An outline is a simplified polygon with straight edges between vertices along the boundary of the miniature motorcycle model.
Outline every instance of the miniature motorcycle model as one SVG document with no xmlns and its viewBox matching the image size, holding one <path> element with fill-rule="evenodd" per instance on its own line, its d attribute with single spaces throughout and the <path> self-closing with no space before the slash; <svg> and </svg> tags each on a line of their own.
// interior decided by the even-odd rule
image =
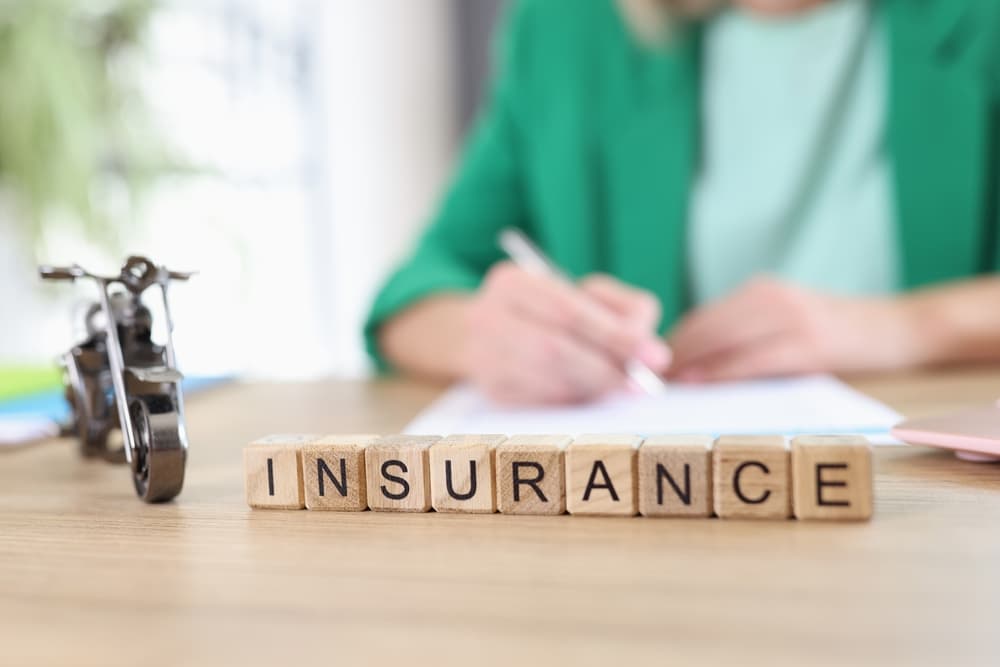
<svg viewBox="0 0 1000 667">
<path fill-rule="evenodd" d="M 110 462 L 129 462 L 136 492 L 141 499 L 150 503 L 171 500 L 182 490 L 188 446 L 183 416 L 181 384 L 183 377 L 177 369 L 172 338 L 173 327 L 166 290 L 171 280 L 186 280 L 193 274 L 171 271 L 142 256 L 128 257 L 118 276 L 97 276 L 76 265 L 65 267 L 39 267 L 42 279 L 72 281 L 85 278 L 97 282 L 100 299 L 87 307 L 84 317 L 86 337 L 61 357 L 67 398 L 72 411 L 72 421 L 69 427 L 78 436 L 83 456 L 102 458 Z M 153 317 L 142 301 L 144 290 L 157 285 L 162 298 L 166 329 L 166 345 L 158 345 L 152 339 Z M 109 448 L 109 435 L 116 427 L 122 431 L 123 448 Z"/>
</svg>

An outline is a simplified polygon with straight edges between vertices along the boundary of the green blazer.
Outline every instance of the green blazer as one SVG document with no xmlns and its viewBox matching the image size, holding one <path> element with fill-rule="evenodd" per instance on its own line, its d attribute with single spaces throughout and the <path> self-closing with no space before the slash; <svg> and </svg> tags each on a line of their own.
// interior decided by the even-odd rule
<svg viewBox="0 0 1000 667">
<path fill-rule="evenodd" d="M 523 0 L 512 10 L 498 57 L 499 70 L 490 101 L 469 140 L 459 170 L 434 219 L 409 259 L 392 275 L 375 300 L 365 331 L 369 350 L 380 367 L 385 368 L 374 341 L 378 326 L 397 311 L 434 292 L 475 290 L 490 265 L 503 257 L 495 242 L 500 228 L 522 227 L 563 267 L 576 276 L 601 270 L 654 292 L 662 301 L 666 330 L 689 306 L 685 235 L 690 192 L 699 157 L 699 87 L 700 29 L 696 25 L 662 49 L 653 50 L 635 42 L 612 0 Z M 997 265 L 1000 212 L 1000 3 L 993 0 L 882 0 L 878 4 L 888 36 L 889 54 L 887 148 L 892 166 L 904 285 L 908 288 L 993 271 Z"/>
</svg>

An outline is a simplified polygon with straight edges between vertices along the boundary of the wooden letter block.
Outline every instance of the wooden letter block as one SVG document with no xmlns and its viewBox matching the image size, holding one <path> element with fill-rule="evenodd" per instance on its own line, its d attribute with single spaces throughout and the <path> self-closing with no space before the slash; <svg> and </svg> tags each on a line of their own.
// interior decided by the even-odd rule
<svg viewBox="0 0 1000 667">
<path fill-rule="evenodd" d="M 629 435 L 582 435 L 573 441 L 566 450 L 566 472 L 567 510 L 574 515 L 634 516 L 638 509 L 636 462 L 636 451 L 642 441 L 641 437 Z"/>
<path fill-rule="evenodd" d="M 869 520 L 873 511 L 873 492 L 872 449 L 866 438 L 858 436 L 803 436 L 794 438 L 792 442 L 793 500 L 795 516 L 800 519 L 853 520 Z"/>
<path fill-rule="evenodd" d="M 790 454 L 782 436 L 724 436 L 716 441 L 713 451 L 714 500 L 715 512 L 720 518 L 789 518 L 791 514 Z"/>
<path fill-rule="evenodd" d="M 496 511 L 495 474 L 495 448 L 507 438 L 501 435 L 452 435 L 437 442 L 430 447 L 429 453 L 432 505 L 436 512 L 492 513 Z"/>
<path fill-rule="evenodd" d="M 506 514 L 524 514 L 555 515 L 562 514 L 565 510 L 564 450 L 572 439 L 567 436 L 543 435 L 520 435 L 512 437 L 496 447 L 496 475 L 499 512 Z"/>
<path fill-rule="evenodd" d="M 374 435 L 332 435 L 312 440 L 302 446 L 302 471 L 305 493 L 305 507 L 311 510 L 360 511 L 367 509 L 367 487 L 365 457 L 365 448 L 378 438 Z"/>
<path fill-rule="evenodd" d="M 440 440 L 439 436 L 417 436 L 396 435 L 380 437 L 365 449 L 365 460 L 367 477 L 368 507 L 374 511 L 428 512 L 431 507 L 431 488 L 429 476 L 428 450 L 431 445 Z"/>
<path fill-rule="evenodd" d="M 287 509 L 304 509 L 304 494 L 301 464 L 301 448 L 303 444 L 316 438 L 316 435 L 273 435 L 254 441 L 244 449 L 244 461 L 247 505 L 254 508 Z"/>
<path fill-rule="evenodd" d="M 655 436 L 644 440 L 638 452 L 638 477 L 639 511 L 643 516 L 674 516 L 707 517 L 712 515 L 712 495 L 711 454 L 712 438 L 705 436 Z"/>
</svg>

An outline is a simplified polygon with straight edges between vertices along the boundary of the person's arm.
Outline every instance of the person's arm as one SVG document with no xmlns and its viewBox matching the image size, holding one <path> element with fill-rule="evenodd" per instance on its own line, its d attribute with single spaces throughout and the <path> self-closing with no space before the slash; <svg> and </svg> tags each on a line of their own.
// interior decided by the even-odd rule
<svg viewBox="0 0 1000 667">
<path fill-rule="evenodd" d="M 769 278 L 757 279 L 728 297 L 692 312 L 677 325 L 669 339 L 675 356 L 670 375 L 680 380 L 699 381 L 728 380 L 809 372 L 866 372 L 975 361 L 1000 360 L 1000 277 L 985 277 L 927 288 L 897 297 L 867 298 L 847 298 L 823 294 Z"/>
<path fill-rule="evenodd" d="M 624 363 L 636 356 L 656 372 L 665 371 L 671 357 L 667 346 L 655 335 L 661 312 L 656 297 L 604 275 L 593 275 L 574 285 L 523 270 L 512 263 L 503 261 L 490 270 L 481 288 L 473 295 L 443 294 L 425 299 L 388 321 L 381 331 L 381 343 L 389 359 L 412 374 L 449 380 L 467 379 L 498 401 L 513 404 L 560 403 L 590 400 L 625 384 Z"/>
<path fill-rule="evenodd" d="M 659 302 L 651 295 L 604 276 L 592 276 L 575 286 L 549 277 L 532 274 L 502 260 L 497 237 L 504 227 L 519 227 L 531 233 L 534 224 L 524 181 L 524 150 L 530 140 L 521 121 L 525 104 L 537 103 L 544 91 L 531 80 L 535 66 L 528 61 L 546 35 L 559 28 L 556 13 L 542 20 L 534 13 L 543 3 L 521 2 L 515 8 L 501 57 L 500 74 L 486 112 L 477 125 L 455 179 L 435 220 L 422 238 L 413 256 L 392 276 L 375 301 L 365 332 L 369 349 L 379 366 L 422 377 L 469 380 L 497 400 L 524 404 L 589 400 L 625 383 L 624 363 L 636 355 L 654 370 L 665 370 L 670 352 L 655 333 L 660 317 Z"/>
<path fill-rule="evenodd" d="M 1000 277 L 991 276 L 941 286 L 916 292 L 901 298 L 899 306 L 914 330 L 914 363 L 923 365 L 1000 360 Z"/>
<path fill-rule="evenodd" d="M 455 374 L 446 349 L 418 350 L 421 361 L 413 367 L 409 340 L 392 336 L 389 330 L 407 310 L 405 321 L 410 324 L 417 318 L 428 318 L 428 328 L 433 328 L 438 309 L 417 307 L 422 301 L 444 294 L 469 293 L 477 288 L 489 267 L 502 257 L 496 242 L 499 232 L 507 226 L 530 228 L 530 218 L 524 198 L 520 149 L 522 142 L 519 107 L 527 97 L 526 49 L 530 4 L 521 2 L 512 8 L 507 27 L 499 43 L 497 77 L 491 89 L 491 95 L 467 142 L 455 176 L 436 215 L 409 258 L 391 275 L 376 297 L 365 326 L 365 338 L 369 353 L 380 370 L 418 371 L 427 375 L 446 376 Z"/>
</svg>

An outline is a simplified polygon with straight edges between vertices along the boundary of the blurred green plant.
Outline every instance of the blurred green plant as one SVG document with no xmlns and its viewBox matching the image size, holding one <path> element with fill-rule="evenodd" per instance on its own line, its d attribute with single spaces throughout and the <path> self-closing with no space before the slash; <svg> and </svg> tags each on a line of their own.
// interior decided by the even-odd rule
<svg viewBox="0 0 1000 667">
<path fill-rule="evenodd" d="M 119 238 L 116 223 L 121 224 L 120 202 L 116 213 L 114 192 L 125 192 L 134 199 L 153 176 L 167 166 L 165 153 L 154 131 L 137 82 L 144 41 L 154 4 L 153 0 L 0 0 L 0 193 L 7 201 L 27 239 L 39 253 L 46 224 L 77 224 L 87 238 L 117 252 Z"/>
</svg>

